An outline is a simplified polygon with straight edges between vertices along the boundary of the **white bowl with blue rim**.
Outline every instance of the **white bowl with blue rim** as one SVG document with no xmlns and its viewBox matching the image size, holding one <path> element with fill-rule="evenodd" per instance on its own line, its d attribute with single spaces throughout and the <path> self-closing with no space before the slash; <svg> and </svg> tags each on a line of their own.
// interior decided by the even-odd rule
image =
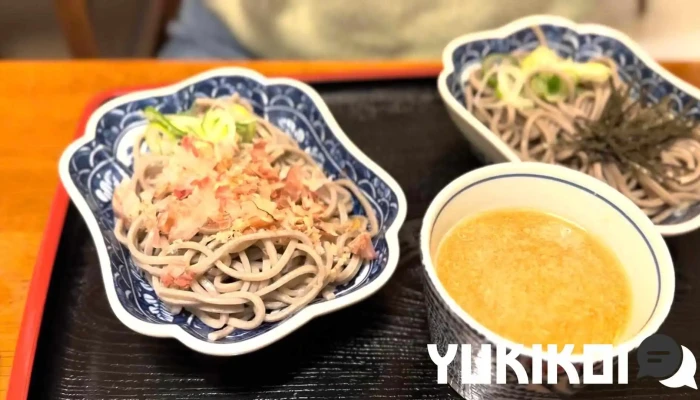
<svg viewBox="0 0 700 400">
<path fill-rule="evenodd" d="M 535 210 L 556 215 L 580 226 L 607 245 L 617 256 L 629 279 L 632 296 L 630 319 L 613 350 L 613 355 L 627 354 L 658 330 L 668 315 L 673 301 L 675 289 L 675 275 L 671 255 L 663 238 L 649 218 L 630 200 L 612 187 L 595 178 L 575 170 L 551 164 L 531 162 L 497 163 L 468 172 L 447 185 L 431 203 L 424 217 L 420 233 L 421 255 L 424 267 L 424 280 L 431 342 L 437 345 L 440 355 L 445 355 L 448 344 L 471 344 L 472 357 L 484 357 L 479 352 L 482 344 L 490 344 L 495 355 L 496 345 L 511 350 L 519 345 L 487 328 L 458 305 L 439 280 L 435 267 L 435 258 L 439 244 L 448 232 L 463 218 L 492 210 L 519 208 Z M 496 385 L 461 385 L 461 353 L 448 367 L 448 383 L 465 399 L 530 399 L 549 398 L 553 395 L 569 395 L 581 389 L 582 385 L 570 383 L 566 374 L 558 374 L 556 383 L 549 385 L 519 385 L 513 383 L 514 374 L 509 369 L 507 373 L 510 384 Z M 523 348 L 518 359 L 524 367 L 528 377 L 532 378 L 532 348 Z M 573 364 L 582 378 L 581 369 L 586 356 L 574 354 L 564 358 Z M 492 356 L 492 383 L 496 382 L 495 356 Z M 601 359 L 594 357 L 596 375 L 600 375 Z M 576 307 L 572 307 L 568 312 L 577 313 Z M 542 375 L 547 382 L 547 371 Z"/>
<path fill-rule="evenodd" d="M 651 98 L 657 100 L 669 94 L 681 108 L 688 104 L 695 104 L 700 98 L 700 90 L 676 77 L 657 63 L 637 44 L 625 34 L 605 26 L 593 24 L 578 24 L 565 18 L 550 16 L 532 16 L 517 20 L 498 29 L 469 34 L 456 38 L 445 47 L 442 58 L 443 68 L 438 79 L 438 89 L 451 118 L 472 146 L 476 153 L 486 162 L 514 162 L 521 161 L 516 152 L 465 108 L 463 86 L 471 69 L 479 65 L 487 55 L 497 53 L 509 53 L 515 50 L 531 51 L 541 43 L 531 28 L 535 25 L 542 30 L 549 46 L 563 56 L 582 61 L 602 56 L 608 57 L 616 61 L 621 78 L 626 81 L 633 79 L 649 89 Z M 700 228 L 700 201 L 690 207 L 669 217 L 656 227 L 663 236 L 675 236 Z M 690 114 L 700 115 L 700 108 L 694 106 Z"/>
<path fill-rule="evenodd" d="M 284 78 L 267 78 L 251 70 L 240 68 L 222 68 L 209 71 L 175 84 L 157 89 L 138 91 L 113 99 L 96 110 L 89 118 L 84 135 L 69 146 L 60 159 L 59 172 L 62 183 L 84 219 L 94 240 L 109 304 L 119 320 L 134 331 L 150 336 L 175 338 L 193 350 L 212 355 L 229 356 L 247 353 L 264 347 L 286 336 L 315 317 L 335 311 L 367 298 L 381 288 L 395 271 L 399 257 L 398 232 L 406 217 L 407 205 L 403 191 L 393 178 L 370 159 L 346 136 L 317 92 L 302 82 Z M 117 241 L 113 234 L 114 220 L 111 201 L 113 190 L 122 179 L 132 174 L 132 146 L 135 136 L 145 130 L 146 122 L 142 110 L 149 105 L 166 114 L 188 110 L 196 97 L 226 97 L 235 93 L 250 101 L 256 112 L 287 133 L 322 166 L 328 176 L 335 178 L 342 172 L 362 190 L 378 216 L 380 233 L 373 241 L 379 257 L 363 266 L 353 281 L 335 289 L 336 298 L 331 300 L 318 299 L 289 318 L 276 323 L 266 323 L 253 330 L 238 330 L 218 341 L 209 341 L 206 336 L 213 330 L 187 312 L 173 316 L 159 299 L 140 271 L 133 263 L 127 249 Z M 355 212 L 363 212 L 357 203 Z"/>
</svg>

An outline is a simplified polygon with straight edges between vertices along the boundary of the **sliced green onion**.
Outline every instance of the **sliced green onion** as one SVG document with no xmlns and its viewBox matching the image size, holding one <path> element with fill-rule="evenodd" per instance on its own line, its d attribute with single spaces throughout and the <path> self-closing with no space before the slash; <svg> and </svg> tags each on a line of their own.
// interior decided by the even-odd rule
<svg viewBox="0 0 700 400">
<path fill-rule="evenodd" d="M 162 131 L 164 133 L 169 135 L 174 138 L 184 137 L 187 133 L 173 125 L 165 116 L 152 107 L 147 107 L 143 110 L 144 114 L 151 124 L 158 126 Z"/>
<path fill-rule="evenodd" d="M 482 62 L 482 70 L 484 73 L 488 73 L 494 68 L 500 65 L 507 65 L 518 66 L 518 60 L 514 56 L 507 54 L 491 54 L 486 56 Z M 498 80 L 495 75 L 491 75 L 486 83 L 490 88 L 495 89 L 498 85 Z"/>
<path fill-rule="evenodd" d="M 495 75 L 491 75 L 487 81 L 487 86 L 493 89 L 495 89 L 496 88 L 498 84 L 498 80 L 496 76 Z"/>
<path fill-rule="evenodd" d="M 552 75 L 547 81 L 547 90 L 548 94 L 555 94 L 559 93 L 563 90 L 563 86 L 561 80 L 561 78 L 557 75 Z"/>
<path fill-rule="evenodd" d="M 571 71 L 575 75 L 578 80 L 602 83 L 606 82 L 612 74 L 612 70 L 607 66 L 603 64 L 595 62 L 589 62 L 585 63 L 573 63 L 567 66 L 569 71 Z"/>
<path fill-rule="evenodd" d="M 531 88 L 535 95 L 542 97 L 547 93 L 548 89 L 548 80 L 549 74 L 539 74 L 533 77 L 532 77 L 529 84 Z"/>
<path fill-rule="evenodd" d="M 535 95 L 548 101 L 549 102 L 556 102 L 564 99 L 568 97 L 568 88 L 560 76 L 556 74 L 543 73 L 537 75 L 531 79 L 530 86 Z"/>
<path fill-rule="evenodd" d="M 256 133 L 256 126 L 255 122 L 247 124 L 236 122 L 236 133 L 241 137 L 241 142 L 246 143 L 251 143 Z"/>
<path fill-rule="evenodd" d="M 183 114 L 171 115 L 164 115 L 159 112 L 153 107 L 146 107 L 143 112 L 147 119 L 152 123 L 160 127 L 164 133 L 169 135 L 174 138 L 178 138 L 186 136 L 189 133 L 196 133 L 200 123 L 200 119 L 194 116 L 182 115 Z"/>
<path fill-rule="evenodd" d="M 563 61 L 556 52 L 545 46 L 539 46 L 523 58 L 521 65 L 523 70 L 526 72 L 532 71 L 544 66 L 549 67 L 554 67 Z"/>
<path fill-rule="evenodd" d="M 200 138 L 213 142 L 217 142 L 229 137 L 235 137 L 236 128 L 234 119 L 230 113 L 222 109 L 212 108 L 206 112 L 202 120 Z"/>
<path fill-rule="evenodd" d="M 177 144 L 177 139 L 173 138 L 170 134 L 164 132 L 159 125 L 151 123 L 148 126 L 144 135 L 144 139 L 150 152 L 157 154 L 162 154 L 164 155 L 172 153 L 173 149 Z"/>
<path fill-rule="evenodd" d="M 240 104 L 234 104 L 231 108 L 231 114 L 234 116 L 235 120 L 236 131 L 243 143 L 251 143 L 256 133 L 256 116 Z"/>
<path fill-rule="evenodd" d="M 563 100 L 567 98 L 569 94 L 568 91 L 568 87 L 562 81 L 561 77 L 557 75 L 552 75 L 547 81 L 547 91 L 544 96 L 545 100 L 551 102 L 555 102 Z"/>
<path fill-rule="evenodd" d="M 496 93 L 497 98 L 508 104 L 521 109 L 533 107 L 534 102 L 521 96 L 524 80 L 523 71 L 516 66 L 504 65 L 497 70 L 498 83 Z"/>
<path fill-rule="evenodd" d="M 162 154 L 161 144 L 162 138 L 161 132 L 158 128 L 153 125 L 149 124 L 146 131 L 144 135 L 144 139 L 149 149 L 153 153 L 158 154 Z"/>
</svg>

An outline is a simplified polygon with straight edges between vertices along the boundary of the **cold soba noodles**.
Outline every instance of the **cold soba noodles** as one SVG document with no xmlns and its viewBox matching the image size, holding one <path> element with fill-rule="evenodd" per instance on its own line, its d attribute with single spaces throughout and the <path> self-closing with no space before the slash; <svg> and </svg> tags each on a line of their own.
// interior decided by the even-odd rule
<svg viewBox="0 0 700 400">
<path fill-rule="evenodd" d="M 216 330 L 208 336 L 212 340 L 220 339 L 237 329 L 253 329 L 265 322 L 279 321 L 300 310 L 318 297 L 332 299 L 335 287 L 351 282 L 364 262 L 376 257 L 371 239 L 378 233 L 378 222 L 367 200 L 355 184 L 347 179 L 330 180 L 314 161 L 294 140 L 271 124 L 255 115 L 249 103 L 235 96 L 228 99 L 198 99 L 188 114 L 162 115 L 153 109 L 144 110 L 150 122 L 145 134 L 137 138 L 134 145 L 134 175 L 117 186 L 113 199 L 117 239 L 128 247 L 135 265 L 143 270 L 158 296 L 175 314 L 185 308 Z M 358 200 L 366 215 L 353 215 L 353 196 Z M 149 152 L 141 151 L 144 140 Z"/>
<path fill-rule="evenodd" d="M 532 30 L 539 36 L 539 46 L 530 52 L 520 51 L 486 56 L 480 66 L 470 71 L 464 86 L 466 108 L 478 119 L 517 153 L 520 159 L 558 164 L 587 173 L 609 184 L 632 200 L 656 223 L 664 223 L 671 215 L 680 215 L 690 206 L 700 200 L 700 132 L 696 110 L 690 109 L 698 103 L 688 98 L 682 111 L 678 98 L 671 96 L 654 100 L 645 92 L 643 82 L 621 80 L 616 62 L 606 56 L 582 62 L 562 58 L 549 46 L 539 27 Z"/>
<path fill-rule="evenodd" d="M 630 283 L 624 269 L 611 249 L 580 227 L 556 216 L 537 211 L 514 209 L 485 212 L 462 220 L 445 235 L 438 248 L 436 266 L 438 278 L 452 298 L 477 321 L 495 333 L 524 346 L 557 344 L 560 351 L 564 344 L 575 344 L 575 353 L 582 353 L 584 344 L 617 344 L 630 318 L 632 297 Z"/>
</svg>

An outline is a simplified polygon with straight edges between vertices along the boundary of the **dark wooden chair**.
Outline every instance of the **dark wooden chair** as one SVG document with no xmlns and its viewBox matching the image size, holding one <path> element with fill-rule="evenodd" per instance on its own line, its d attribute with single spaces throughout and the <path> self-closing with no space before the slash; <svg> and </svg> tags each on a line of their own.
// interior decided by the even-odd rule
<svg viewBox="0 0 700 400">
<path fill-rule="evenodd" d="M 101 56 L 92 22 L 90 17 L 88 0 L 54 0 L 58 21 L 70 51 L 72 58 L 97 58 Z M 147 0 L 145 4 L 147 8 L 139 30 L 138 38 L 131 57 L 149 58 L 154 56 L 165 38 L 165 29 L 169 21 L 175 17 L 180 6 L 180 0 Z"/>
</svg>

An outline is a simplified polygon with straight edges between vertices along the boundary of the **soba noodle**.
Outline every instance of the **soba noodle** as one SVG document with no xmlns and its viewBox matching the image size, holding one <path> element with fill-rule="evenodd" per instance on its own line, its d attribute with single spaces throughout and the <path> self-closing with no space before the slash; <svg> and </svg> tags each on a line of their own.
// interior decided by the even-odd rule
<svg viewBox="0 0 700 400">
<path fill-rule="evenodd" d="M 627 170 L 615 162 L 592 162 L 586 152 L 557 149 L 556 143 L 563 137 L 572 138 L 578 134 L 574 124 L 577 119 L 598 120 L 611 94 L 611 86 L 607 83 L 588 82 L 576 84 L 569 75 L 556 68 L 541 66 L 528 71 L 517 84 L 522 97 L 532 102 L 533 107 L 518 107 L 503 100 L 488 82 L 495 77 L 500 80 L 509 74 L 510 65 L 499 65 L 485 71 L 480 67 L 470 73 L 465 83 L 465 101 L 467 109 L 514 150 L 522 160 L 561 164 L 589 174 L 609 184 L 627 196 L 657 223 L 662 222 L 675 213 L 681 212 L 700 199 L 700 142 L 697 138 L 678 140 L 661 154 L 661 161 L 668 166 L 685 167 L 685 173 L 668 182 L 657 182 L 644 173 Z M 566 97 L 553 102 L 547 101 L 534 93 L 530 81 L 540 74 L 557 75 L 565 88 Z M 609 66 L 615 89 L 626 90 L 627 84 L 620 79 L 615 62 L 609 58 L 591 60 Z M 516 51 L 511 55 L 520 61 L 528 54 Z M 629 104 L 634 112 L 642 112 L 642 108 L 633 104 L 631 98 Z M 544 36 L 536 28 L 541 44 L 545 45 Z"/>
<path fill-rule="evenodd" d="M 134 145 L 134 175 L 117 188 L 113 201 L 116 218 L 115 234 L 119 241 L 127 246 L 135 265 L 142 269 L 160 299 L 175 313 L 186 309 L 215 330 L 209 336 L 209 340 L 219 340 L 237 329 L 252 330 L 264 323 L 279 321 L 297 312 L 319 297 L 332 299 L 335 287 L 349 283 L 357 274 L 364 262 L 376 256 L 370 239 L 378 233 L 378 222 L 369 202 L 354 183 L 346 179 L 330 180 L 308 154 L 301 150 L 295 141 L 267 121 L 255 117 L 255 137 L 250 144 L 236 140 L 219 144 L 185 138 L 166 154 L 140 151 L 144 137 L 138 137 Z M 194 104 L 200 113 L 213 108 L 227 109 L 233 104 L 240 104 L 253 114 L 249 103 L 235 96 L 226 100 L 200 99 Z M 354 195 L 367 216 L 352 215 Z"/>
</svg>

